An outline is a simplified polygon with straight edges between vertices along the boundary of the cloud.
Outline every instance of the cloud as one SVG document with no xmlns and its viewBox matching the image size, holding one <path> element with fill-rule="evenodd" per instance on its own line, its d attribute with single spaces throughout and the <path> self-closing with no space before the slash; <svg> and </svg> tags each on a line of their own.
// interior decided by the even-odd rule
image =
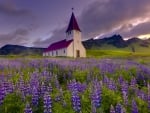
<svg viewBox="0 0 150 113">
<path fill-rule="evenodd" d="M 0 46 L 4 46 L 6 44 L 12 44 L 25 45 L 23 44 L 27 43 L 27 41 L 28 41 L 26 37 L 29 33 L 30 32 L 26 29 L 21 28 L 17 29 L 14 31 L 14 32 L 6 34 L 0 34 Z"/>
<path fill-rule="evenodd" d="M 115 28 L 125 24 L 129 24 L 137 20 L 140 20 L 150 15 L 150 9 L 149 4 L 150 6 L 150 1 L 148 0 L 96 0 L 98 1 L 94 2 L 82 12 L 80 19 L 81 26 L 84 32 L 85 36 L 85 38 L 89 38 L 95 36 L 104 32 L 108 32 L 114 30 Z"/>
<path fill-rule="evenodd" d="M 16 8 L 18 7 L 12 2 L 7 0 L 6 2 L 0 4 L 0 13 L 7 15 L 16 16 L 27 16 L 32 15 L 31 12 L 25 9 Z"/>
<path fill-rule="evenodd" d="M 99 35 L 106 34 L 110 34 L 115 33 L 122 34 L 126 37 L 140 35 L 140 33 L 143 34 L 144 32 L 148 32 L 149 28 L 149 23 L 145 23 L 145 25 L 142 20 L 144 20 L 146 18 L 150 19 L 150 0 L 94 0 L 93 2 L 86 7 L 84 9 L 81 13 L 81 15 L 77 18 L 78 22 L 83 34 L 83 38 L 85 39 L 92 38 Z M 64 36 L 65 30 L 67 27 L 67 25 L 62 28 L 59 28 L 53 31 L 52 33 L 53 35 L 47 39 L 43 41 L 44 40 L 39 40 L 33 43 L 36 45 L 42 46 L 50 44 L 53 42 L 60 40 L 63 38 L 65 38 Z M 137 24 L 137 25 L 134 24 L 138 23 Z"/>
<path fill-rule="evenodd" d="M 139 36 L 140 35 L 150 34 L 150 21 L 142 23 L 141 23 L 133 27 L 128 31 L 123 31 L 121 32 L 120 30 L 120 32 L 122 36 L 130 38 Z"/>
<path fill-rule="evenodd" d="M 59 41 L 66 38 L 65 31 L 66 27 L 61 27 L 63 28 L 56 29 L 51 33 L 53 33 L 52 36 L 51 36 L 45 40 L 40 40 L 41 38 L 38 39 L 34 42 L 33 43 L 34 46 L 41 47 L 46 47 L 50 45 L 51 43 Z"/>
</svg>

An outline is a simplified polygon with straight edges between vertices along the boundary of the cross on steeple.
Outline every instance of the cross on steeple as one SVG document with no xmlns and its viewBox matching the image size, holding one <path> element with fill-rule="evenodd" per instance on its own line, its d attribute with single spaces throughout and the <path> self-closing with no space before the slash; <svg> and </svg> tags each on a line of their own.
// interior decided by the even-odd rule
<svg viewBox="0 0 150 113">
<path fill-rule="evenodd" d="M 73 13 L 74 9 L 72 6 L 72 11 Z"/>
</svg>

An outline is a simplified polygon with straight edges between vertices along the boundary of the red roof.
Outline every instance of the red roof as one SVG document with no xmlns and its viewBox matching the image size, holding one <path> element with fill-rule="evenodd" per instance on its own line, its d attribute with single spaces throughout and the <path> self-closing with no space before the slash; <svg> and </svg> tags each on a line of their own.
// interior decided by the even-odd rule
<svg viewBox="0 0 150 113">
<path fill-rule="evenodd" d="M 68 40 L 65 39 L 63 40 L 62 40 L 58 42 L 56 42 L 52 44 L 47 48 L 46 48 L 44 52 L 56 50 L 68 47 L 71 43 L 73 40 L 66 41 Z"/>
<path fill-rule="evenodd" d="M 81 31 L 79 27 L 75 17 L 74 14 L 75 13 L 72 13 L 68 27 L 66 31 L 67 32 L 72 30 L 76 30 Z"/>
</svg>

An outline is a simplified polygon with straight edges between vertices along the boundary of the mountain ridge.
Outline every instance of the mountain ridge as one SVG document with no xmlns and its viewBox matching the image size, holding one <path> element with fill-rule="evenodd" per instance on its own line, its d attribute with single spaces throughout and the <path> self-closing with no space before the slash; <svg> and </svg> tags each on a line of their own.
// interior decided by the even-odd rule
<svg viewBox="0 0 150 113">
<path fill-rule="evenodd" d="M 93 47 L 100 47 L 105 44 L 115 46 L 113 47 L 120 48 L 124 48 L 132 45 L 136 43 L 138 43 L 140 46 L 145 47 L 149 47 L 150 45 L 150 39 L 143 40 L 135 37 L 127 40 L 123 40 L 123 37 L 120 35 L 116 35 L 116 34 L 110 37 L 106 37 L 101 39 L 89 39 L 83 42 L 83 46 L 84 45 L 86 49 L 91 49 Z"/>
</svg>

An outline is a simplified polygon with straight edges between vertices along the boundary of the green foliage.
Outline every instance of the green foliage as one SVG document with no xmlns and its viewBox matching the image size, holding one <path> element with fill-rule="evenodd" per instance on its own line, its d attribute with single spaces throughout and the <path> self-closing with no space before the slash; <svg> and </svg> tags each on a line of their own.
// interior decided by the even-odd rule
<svg viewBox="0 0 150 113">
<path fill-rule="evenodd" d="M 148 104 L 146 102 L 139 98 L 136 98 L 136 102 L 138 107 L 139 113 L 149 113 L 148 108 Z"/>
<path fill-rule="evenodd" d="M 12 94 L 10 94 L 5 97 L 4 103 L 0 108 L 0 113 L 23 113 L 25 104 L 24 101 L 23 103 L 21 98 L 20 95 L 18 95 L 14 93 Z"/>
<path fill-rule="evenodd" d="M 16 84 L 18 81 L 20 77 L 19 73 L 15 74 L 17 75 L 13 75 L 12 79 L 11 79 L 14 84 Z"/>
<path fill-rule="evenodd" d="M 137 72 L 136 68 L 132 67 L 134 68 L 131 68 L 128 70 L 121 69 L 117 71 L 115 77 L 116 75 L 116 79 L 120 76 L 122 76 L 124 80 L 128 81 L 129 82 L 130 82 L 132 78 L 136 76 L 136 72 Z"/>
<path fill-rule="evenodd" d="M 103 109 L 104 113 L 109 113 L 110 109 L 110 106 L 113 105 L 114 106 L 118 103 L 122 103 L 122 101 L 121 94 L 119 92 L 115 92 L 105 87 L 103 87 L 102 90 L 102 102 L 101 109 Z"/>
<path fill-rule="evenodd" d="M 87 70 L 81 70 L 83 71 L 79 70 L 75 70 L 74 72 L 73 70 L 73 75 L 77 81 L 84 82 L 86 80 L 88 72 Z"/>
</svg>

